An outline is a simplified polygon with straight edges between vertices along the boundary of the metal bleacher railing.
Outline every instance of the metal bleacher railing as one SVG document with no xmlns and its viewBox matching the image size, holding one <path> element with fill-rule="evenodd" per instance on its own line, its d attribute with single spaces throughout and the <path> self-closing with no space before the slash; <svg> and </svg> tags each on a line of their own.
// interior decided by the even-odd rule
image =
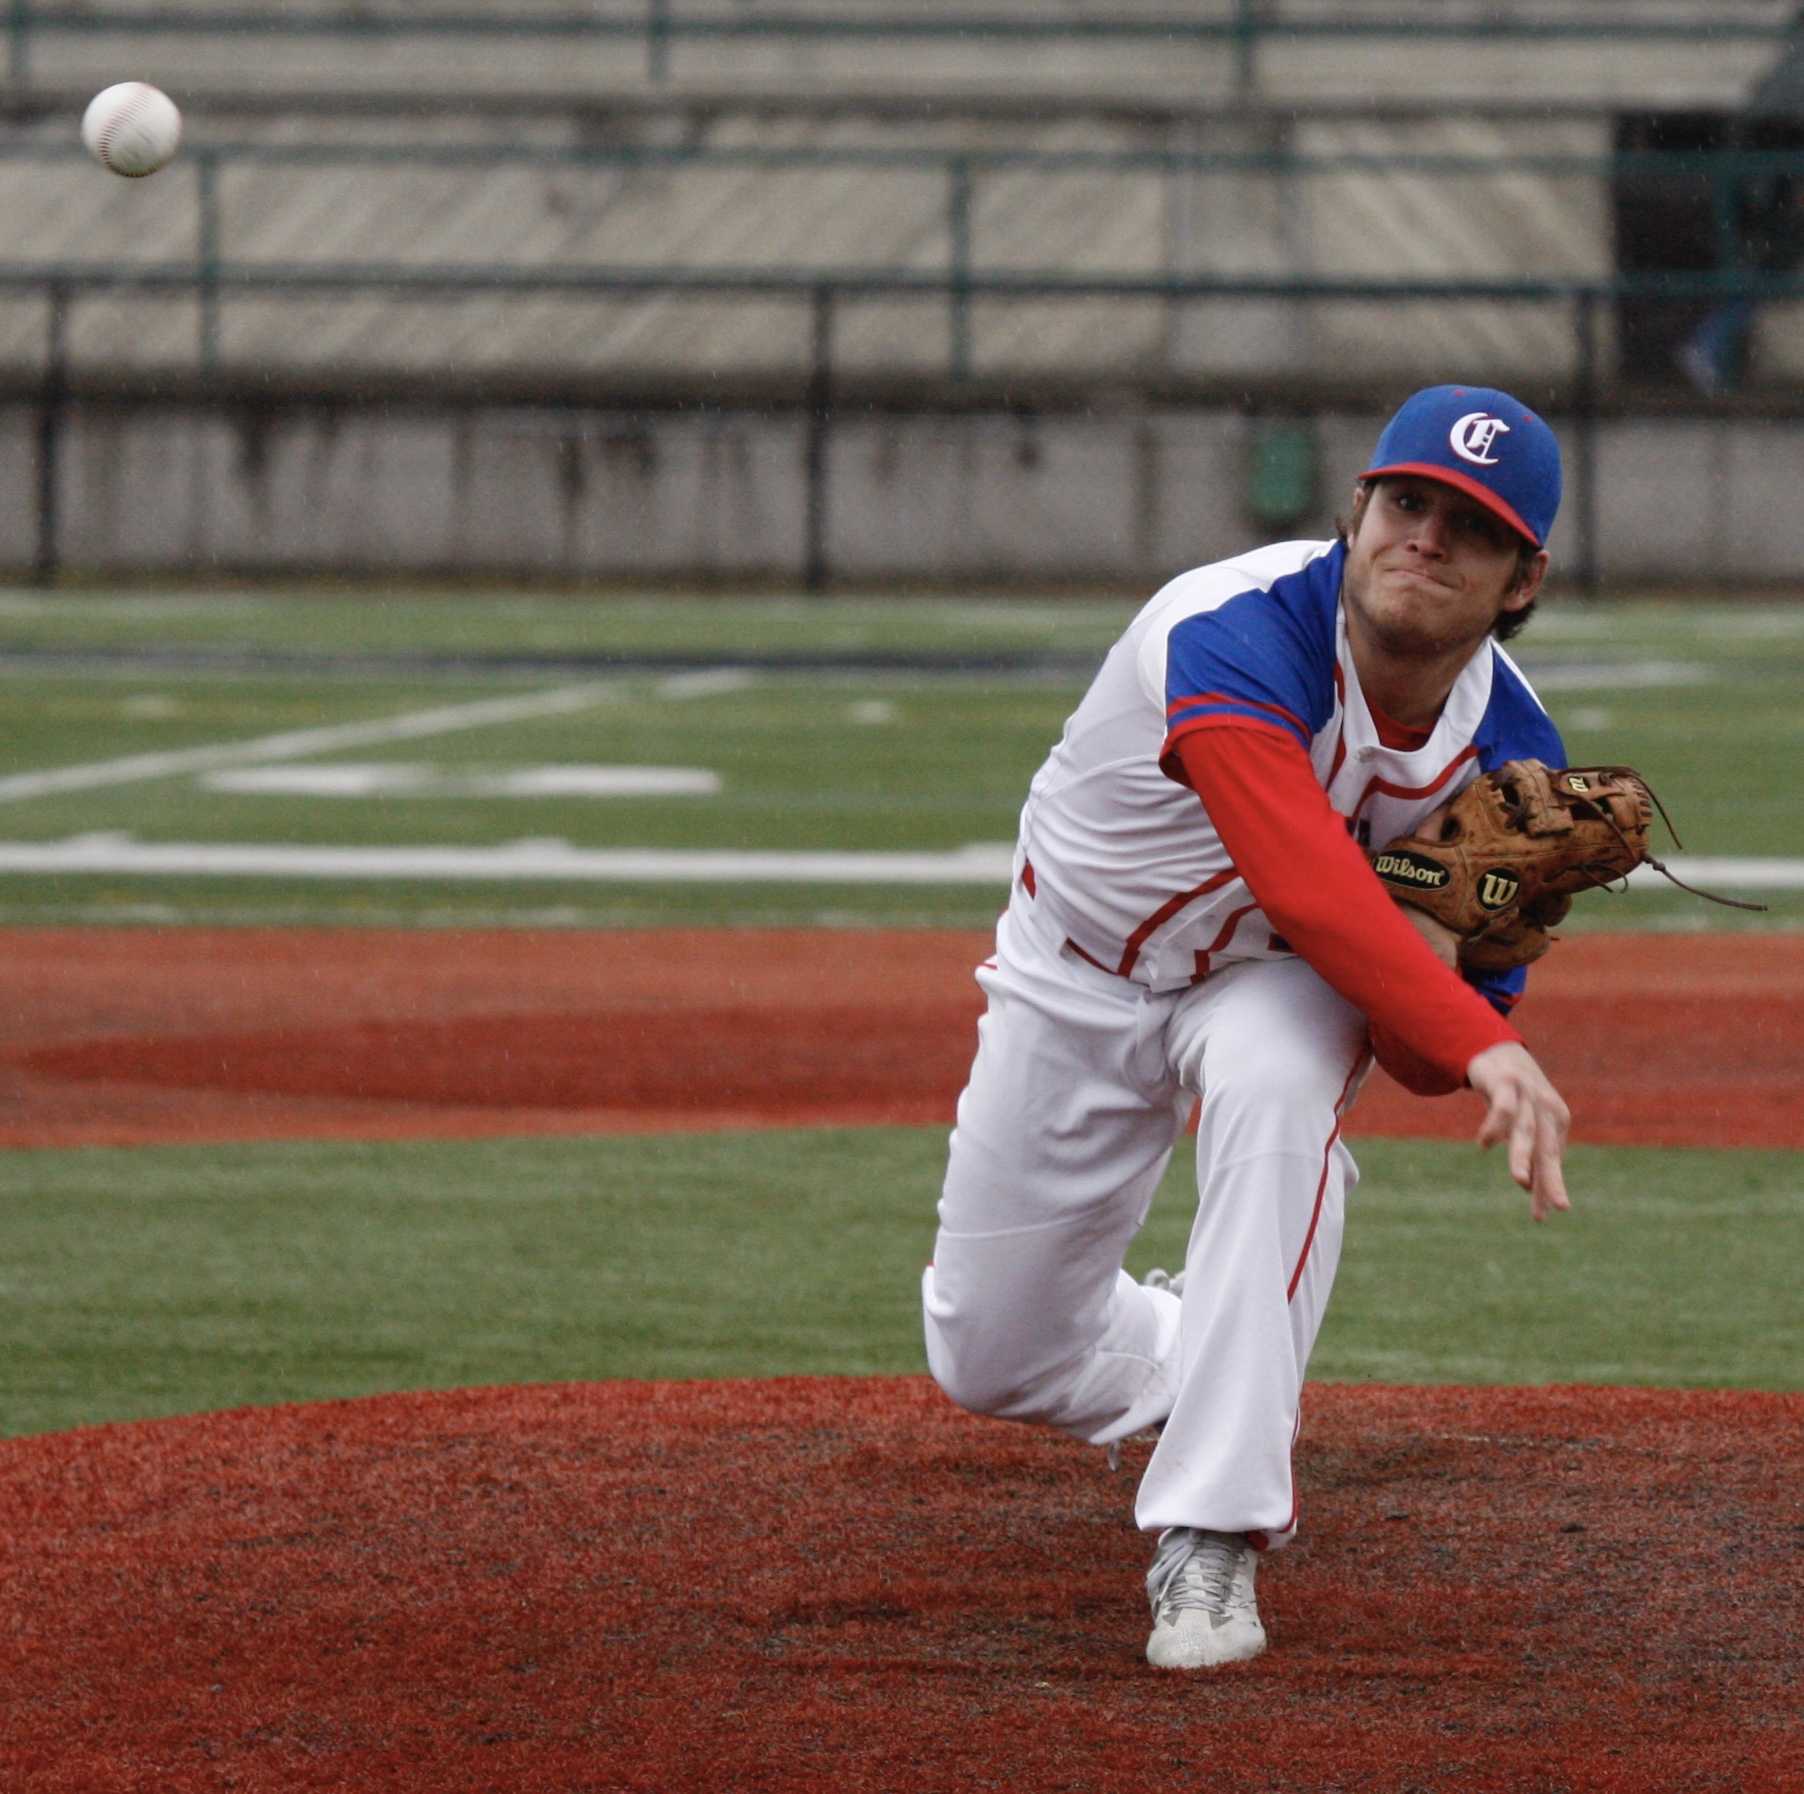
<svg viewBox="0 0 1804 1794">
<path fill-rule="evenodd" d="M 1385 309 L 1399 335 L 1463 307 L 1550 320 L 1542 339 L 1565 338 L 1546 375 L 1576 423 L 1575 501 L 1582 569 L 1593 549 L 1589 512 L 1596 423 L 1618 373 L 1611 325 L 1633 304 L 1701 307 L 1722 299 L 1804 302 L 1804 282 L 1747 251 L 1738 199 L 1749 182 L 1788 176 L 1804 188 L 1804 151 L 1450 154 L 954 147 L 488 143 L 210 141 L 201 130 L 155 189 L 165 214 L 190 206 L 183 229 L 116 242 L 68 237 L 51 253 L 15 230 L 0 253 L 0 297 L 13 307 L 13 342 L 0 355 L 40 392 L 43 535 L 54 554 L 56 437 L 70 395 L 97 364 L 74 325 L 89 307 L 130 292 L 184 302 L 194 335 L 181 367 L 199 382 L 257 372 L 254 333 L 227 330 L 237 310 L 277 301 L 437 310 L 471 298 L 698 307 L 749 302 L 782 308 L 800 320 L 799 347 L 757 393 L 725 401 L 795 406 L 810 418 L 810 559 L 817 553 L 826 434 L 848 385 L 847 322 L 885 308 L 938 314 L 940 359 L 889 370 L 958 388 L 995 372 L 980 322 L 1031 307 L 1153 306 L 1171 320 Z M 1132 0 L 1084 14 L 964 0 L 910 12 L 875 1 L 584 0 L 584 4 L 396 5 L 88 5 L 0 0 L 0 36 L 15 104 L 88 80 L 70 45 L 143 52 L 123 71 L 154 80 L 204 43 L 378 46 L 466 42 L 477 65 L 486 47 L 524 40 L 609 46 L 614 71 L 653 95 L 682 81 L 688 59 L 742 47 L 864 46 L 906 56 L 909 47 L 1142 46 L 1149 56 L 1206 49 L 1227 74 L 1214 89 L 1272 113 L 1267 74 L 1300 45 L 1548 50 L 1565 62 L 1586 45 L 1601 69 L 1630 47 L 1712 52 L 1714 105 L 1725 112 L 1793 37 L 1797 9 L 1773 0 L 1724 0 L 1683 12 L 1638 0 L 1573 0 L 1535 12 L 1429 5 L 1330 8 L 1311 0 L 1218 0 L 1181 11 Z M 347 252 L 330 233 L 256 233 L 259 172 L 313 171 L 349 180 L 426 167 L 475 177 L 505 167 L 634 177 L 656 173 L 905 175 L 932 190 L 907 253 L 847 236 L 784 255 L 636 255 L 631 237 L 596 237 L 569 253 L 462 254 L 412 243 L 404 254 L 369 232 Z M 983 203 L 998 183 L 1021 177 L 1127 180 L 1157 193 L 1147 211 L 1180 214 L 1199 182 L 1260 183 L 1293 192 L 1314 181 L 1513 182 L 1538 194 L 1560 184 L 1585 190 L 1572 227 L 1552 248 L 1494 243 L 1475 261 L 1450 250 L 1438 267 L 1354 255 L 1340 263 L 1274 237 L 1224 264 L 1207 236 L 1169 231 L 1131 256 L 998 254 Z M 1677 268 L 1625 272 L 1610 241 L 1609 196 L 1625 177 L 1702 192 L 1713 250 Z M 1279 349 L 1228 367 L 1148 354 L 1127 371 L 1238 399 L 1278 369 L 1322 389 L 1326 356 L 1302 366 Z M 0 144 L 0 166 L 76 161 L 73 145 L 25 136 Z M 258 95 L 267 111 L 306 89 L 330 97 L 330 74 L 314 73 Z M 41 351 L 21 358 L 18 313 L 43 301 Z M 1703 104 L 1702 88 L 1681 84 L 1666 96 Z M 226 78 L 213 79 L 215 102 L 238 98 Z M 1513 98 L 1532 109 L 1536 87 L 1517 83 Z"/>
<path fill-rule="evenodd" d="M 1129 255 L 1087 243 L 1082 254 L 998 253 L 979 204 L 1007 176 L 1134 181 L 1172 216 L 1207 182 L 1296 190 L 1328 180 L 1588 185 L 1594 196 L 1573 208 L 1564 236 L 1500 244 L 1451 243 L 1437 268 L 1399 256 L 1392 265 L 1419 280 L 1436 271 L 1499 288 L 1516 268 L 1530 287 L 1596 285 L 1612 275 L 1607 192 L 1627 175 L 1708 185 L 1717 254 L 1683 264 L 1713 292 L 1737 292 L 1760 272 L 1740 245 L 1737 196 L 1745 182 L 1791 165 L 1741 149 L 1707 159 L 1651 153 L 1454 156 L 1203 152 L 1193 149 L 882 148 L 438 143 L 431 147 L 207 141 L 201 132 L 182 158 L 194 210 L 183 238 L 134 229 L 128 241 L 21 230 L 17 208 L 0 264 L 14 293 L 33 283 L 64 298 L 129 284 L 179 293 L 183 263 L 194 302 L 194 366 L 205 374 L 229 360 L 220 323 L 229 299 L 253 291 L 365 296 L 433 291 L 649 294 L 731 289 L 813 301 L 822 287 L 941 292 L 945 313 L 945 376 L 960 382 L 978 368 L 973 308 L 1029 287 L 1055 297 L 1073 283 L 1139 281 L 1143 292 L 1181 282 L 1194 300 L 1217 275 L 1228 285 L 1282 282 L 1286 297 L 1334 300 L 1336 280 L 1369 291 L 1385 266 L 1382 257 L 1321 255 L 1206 220 L 1205 231 L 1144 231 Z M 630 45 L 652 86 L 671 78 L 682 46 L 749 45 L 1139 44 L 1152 55 L 1203 44 L 1232 57 L 1238 91 L 1254 94 L 1265 54 L 1302 43 L 1547 48 L 1548 72 L 1588 45 L 1601 69 L 1634 44 L 1662 44 L 1680 54 L 1733 45 L 1757 66 L 1790 42 L 1804 10 L 1775 0 L 1723 0 L 1676 10 L 1668 0 L 1547 0 L 1532 11 L 1409 0 L 1381 8 L 1359 0 L 1204 0 L 1184 9 L 1149 0 L 1109 0 L 1084 11 L 990 0 L 944 0 L 932 9 L 860 0 L 501 0 L 484 10 L 451 0 L 302 0 L 259 6 L 220 0 L 74 3 L 70 0 L 0 0 L 11 97 L 21 107 L 40 86 L 38 64 L 72 43 L 103 45 L 113 58 L 142 51 L 151 63 L 129 71 L 155 81 L 159 47 L 238 46 L 304 42 L 348 49 L 464 42 L 476 66 L 507 41 Z M 326 230 L 313 239 L 263 230 L 249 182 L 260 171 L 312 171 L 374 181 L 404 167 L 479 176 L 507 167 L 632 179 L 657 172 L 909 177 L 921 222 L 915 241 L 809 238 L 786 253 L 734 253 L 724 237 L 709 251 L 666 255 L 649 234 L 550 238 L 536 254 L 493 252 L 474 234 L 455 251 Z M 70 151 L 41 137 L 0 143 L 0 173 L 31 158 L 52 165 Z M 413 97 L 441 113 L 457 96 L 429 84 Z M 255 96 L 258 55 L 242 54 L 243 96 Z M 160 204 L 181 178 L 173 171 L 158 180 Z M 330 88 L 322 66 L 299 84 Z M 18 365 L 17 329 L 0 362 Z M 1453 222 L 1460 202 L 1442 201 L 1440 218 Z M 66 61 L 42 79 L 75 79 Z"/>
<path fill-rule="evenodd" d="M 0 298 L 45 301 L 40 380 L 40 569 L 55 566 L 57 436 L 83 369 L 71 351 L 72 325 L 83 307 L 131 292 L 193 302 L 197 333 L 188 365 L 201 382 L 256 371 L 221 353 L 222 319 L 231 305 L 286 297 L 333 303 L 382 301 L 438 309 L 462 299 L 781 303 L 807 320 L 790 379 L 737 402 L 798 409 L 808 417 L 810 583 L 819 582 L 827 434 L 846 388 L 839 336 L 847 320 L 874 306 L 936 309 L 945 319 L 946 362 L 928 373 L 952 388 L 983 376 L 972 349 L 976 309 L 1150 301 L 1175 315 L 1205 305 L 1247 314 L 1297 306 L 1386 306 L 1406 336 L 1417 320 L 1461 306 L 1563 316 L 1570 346 L 1561 383 L 1574 428 L 1574 508 L 1580 581 L 1593 579 L 1596 424 L 1615 381 L 1609 324 L 1621 306 L 1638 302 L 1696 306 L 1728 298 L 1804 302 L 1804 280 L 1747 264 L 1736 199 L 1748 182 L 1788 175 L 1804 187 L 1804 153 L 1733 151 L 1706 156 L 1645 152 L 1612 156 L 1333 156 L 1100 151 L 709 148 L 217 143 L 189 147 L 192 256 L 21 260 L 0 251 Z M 1567 264 L 1499 278 L 1453 273 L 1378 278 L 1291 271 L 1215 276 L 1174 259 L 1136 268 L 987 266 L 972 228 L 974 198 L 988 179 L 1021 174 L 1102 173 L 1169 184 L 1196 178 L 1293 182 L 1315 177 L 1580 180 L 1605 191 L 1625 173 L 1685 183 L 1707 195 L 1717 265 L 1633 274 Z M 604 259 L 575 263 L 301 259 L 235 255 L 222 188 L 234 170 L 408 168 L 484 168 L 908 170 L 936 186 L 942 256 L 923 264 L 635 266 Z M 66 145 L 27 142 L 0 146 L 0 180 L 7 163 L 77 161 L 81 152 Z"/>
<path fill-rule="evenodd" d="M 1749 260 L 1740 199 L 1751 183 L 1788 180 L 1804 193 L 1804 151 L 1622 152 L 1611 155 L 1302 154 L 1100 150 L 702 147 L 209 142 L 192 145 L 159 190 L 185 192 L 184 257 L 96 241 L 77 254 L 49 259 L 0 246 L 0 281 L 10 293 L 56 293 L 64 312 L 85 295 L 134 289 L 193 297 L 196 325 L 192 364 L 203 375 L 221 367 L 221 310 L 234 295 L 283 292 L 331 297 L 524 293 L 628 296 L 730 294 L 790 298 L 813 309 L 865 295 L 943 305 L 947 359 L 932 374 L 956 383 L 973 375 L 972 309 L 980 300 L 1037 297 L 1336 301 L 1431 295 L 1496 302 L 1795 298 L 1789 274 Z M 332 171 L 355 180 L 405 170 L 483 174 L 501 169 L 631 177 L 676 171 L 760 176 L 802 171 L 849 177 L 877 171 L 916 177 L 937 192 L 935 228 L 906 255 L 873 260 L 830 251 L 812 262 L 621 259 L 606 241 L 569 260 L 467 259 L 418 252 L 384 259 L 240 250 L 231 239 L 238 214 L 221 198 L 230 176 L 248 171 Z M 1610 244 L 1587 242 L 1582 254 L 1539 253 L 1517 278 L 1454 269 L 1438 280 L 1419 271 L 1393 280 L 1358 270 L 1241 262 L 1238 274 L 1211 275 L 1208 245 L 1184 244 L 1168 232 L 1152 250 L 1122 259 L 1032 265 L 986 254 L 973 225 L 977 199 L 991 180 L 1094 176 L 1152 186 L 1158 211 L 1173 211 L 1179 185 L 1217 182 L 1298 187 L 1310 181 L 1561 182 L 1593 188 L 1601 216 L 1613 186 L 1627 178 L 1684 191 L 1707 212 L 1713 253 L 1702 264 L 1669 271 L 1612 274 Z M 8 166 L 81 164 L 81 151 L 64 142 L 0 142 L 0 183 Z"/>
</svg>

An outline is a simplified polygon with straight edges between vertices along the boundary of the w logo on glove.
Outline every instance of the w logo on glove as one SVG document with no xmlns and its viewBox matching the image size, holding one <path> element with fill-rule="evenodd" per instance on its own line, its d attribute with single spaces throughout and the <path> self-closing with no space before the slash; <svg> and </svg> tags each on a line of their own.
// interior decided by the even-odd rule
<svg viewBox="0 0 1804 1794">
<path fill-rule="evenodd" d="M 1479 879 L 1477 893 L 1478 902 L 1485 911 L 1496 912 L 1506 909 L 1516 901 L 1521 888 L 1521 880 L 1509 873 L 1487 872 Z"/>
</svg>

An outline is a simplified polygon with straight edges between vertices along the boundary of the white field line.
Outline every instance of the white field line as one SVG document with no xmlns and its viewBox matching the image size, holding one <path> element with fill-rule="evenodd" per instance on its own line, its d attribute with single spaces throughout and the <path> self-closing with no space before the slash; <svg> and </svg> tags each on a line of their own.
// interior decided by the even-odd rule
<svg viewBox="0 0 1804 1794">
<path fill-rule="evenodd" d="M 429 737 L 579 711 L 619 700 L 625 693 L 619 681 L 594 682 L 518 696 L 443 707 L 358 723 L 289 731 L 245 741 L 129 756 L 114 760 L 0 777 L 0 803 L 276 761 L 293 760 L 348 749 Z M 658 682 L 657 695 L 677 701 L 740 688 L 752 682 L 749 674 L 725 669 L 720 673 L 676 674 Z"/>
<path fill-rule="evenodd" d="M 491 773 L 452 773 L 428 764 L 335 762 L 322 765 L 286 764 L 229 768 L 206 773 L 199 781 L 204 788 L 236 794 L 296 796 L 326 799 L 487 798 L 587 798 L 715 796 L 722 790 L 721 776 L 707 768 L 552 764 Z"/>
<path fill-rule="evenodd" d="M 125 834 L 101 833 L 39 843 L 0 843 L 0 874 L 250 877 L 322 880 L 503 881 L 527 882 L 733 884 L 740 883 L 1005 885 L 1011 873 L 1013 849 L 1007 842 L 979 843 L 946 852 L 740 852 L 713 850 L 577 849 L 560 840 L 524 840 L 487 848 L 393 847 L 317 847 L 139 842 Z M 1674 858 L 1669 864 L 1677 875 L 1727 894 L 1804 889 L 1804 859 Z M 1670 889 L 1651 868 L 1642 868 L 1632 882 L 1653 890 Z"/>
<path fill-rule="evenodd" d="M 83 835 L 57 842 L 0 844 L 0 874 L 106 875 L 361 880 L 739 884 L 748 883 L 1006 885 L 1012 870 L 1013 847 L 1007 843 L 976 844 L 944 853 L 735 852 L 702 850 L 576 849 L 561 841 L 522 841 L 485 849 L 382 847 L 337 848 L 137 842 L 127 835 Z"/>
<path fill-rule="evenodd" d="M 1783 891 L 1804 888 L 1804 859 L 1709 857 L 1678 855 L 1663 861 L 1676 876 L 1731 897 L 1749 890 Z M 1653 868 L 1645 865 L 1630 875 L 1630 884 L 1653 891 L 1674 888 Z"/>
<path fill-rule="evenodd" d="M 284 732 L 250 740 L 129 756 L 115 760 L 0 777 L 0 801 L 14 801 L 253 764 L 296 759 L 347 749 L 433 736 L 583 710 L 619 698 L 619 687 L 611 683 L 562 688 L 552 691 L 443 707 L 364 722 Z"/>
<path fill-rule="evenodd" d="M 1650 660 L 1615 663 L 1604 661 L 1541 665 L 1524 673 L 1536 691 L 1576 691 L 1650 689 L 1708 684 L 1716 675 L 1705 664 Z"/>
</svg>

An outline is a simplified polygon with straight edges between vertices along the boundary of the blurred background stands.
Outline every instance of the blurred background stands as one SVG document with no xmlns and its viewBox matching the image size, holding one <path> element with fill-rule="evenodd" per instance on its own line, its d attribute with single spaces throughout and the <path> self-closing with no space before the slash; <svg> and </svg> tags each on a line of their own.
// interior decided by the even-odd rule
<svg viewBox="0 0 1804 1794">
<path fill-rule="evenodd" d="M 1407 384 L 1454 374 L 1507 384 L 1576 426 L 1578 499 L 1563 548 L 1582 576 L 1787 578 L 1804 544 L 1707 541 L 1654 490 L 1786 467 L 1804 383 L 1804 318 L 1782 232 L 1797 149 L 1788 5 L 1605 0 L 1513 5 L 1236 0 L 1187 7 L 827 0 L 380 7 L 14 4 L 6 10 L 8 247 L 0 261 L 0 379 L 11 399 L 0 470 L 35 490 L 9 548 L 50 577 L 66 562 L 514 564 L 525 570 L 947 578 L 1144 578 L 1229 528 L 1320 526 L 1371 423 Z M 167 87 L 189 116 L 183 159 L 148 184 L 105 179 L 74 147 L 74 120 L 95 88 L 128 75 Z M 1614 460 L 1649 499 L 1603 516 Z"/>
</svg>

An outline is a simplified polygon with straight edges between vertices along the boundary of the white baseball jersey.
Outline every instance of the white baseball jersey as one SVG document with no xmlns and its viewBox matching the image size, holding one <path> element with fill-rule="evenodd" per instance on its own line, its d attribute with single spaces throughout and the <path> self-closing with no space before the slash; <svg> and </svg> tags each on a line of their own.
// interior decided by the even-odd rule
<svg viewBox="0 0 1804 1794">
<path fill-rule="evenodd" d="M 1330 802 L 1363 846 L 1400 835 L 1475 777 L 1515 757 L 1564 763 L 1559 735 L 1519 669 L 1495 641 L 1474 656 L 1458 679 L 1427 742 L 1411 752 L 1385 746 L 1358 685 L 1339 599 L 1345 551 L 1340 543 L 1295 540 L 1184 573 L 1154 595 L 1116 645 L 1032 783 L 1021 817 L 1017 874 L 1031 877 L 1038 902 L 1087 956 L 1154 991 L 1186 987 L 1221 962 L 1288 954 L 1230 861 L 1197 794 L 1162 771 L 1175 741 L 1192 730 L 1245 722 L 1287 732 L 1301 743 Z M 1522 987 L 1519 972 L 1473 981 L 1502 1008 Z"/>
</svg>

